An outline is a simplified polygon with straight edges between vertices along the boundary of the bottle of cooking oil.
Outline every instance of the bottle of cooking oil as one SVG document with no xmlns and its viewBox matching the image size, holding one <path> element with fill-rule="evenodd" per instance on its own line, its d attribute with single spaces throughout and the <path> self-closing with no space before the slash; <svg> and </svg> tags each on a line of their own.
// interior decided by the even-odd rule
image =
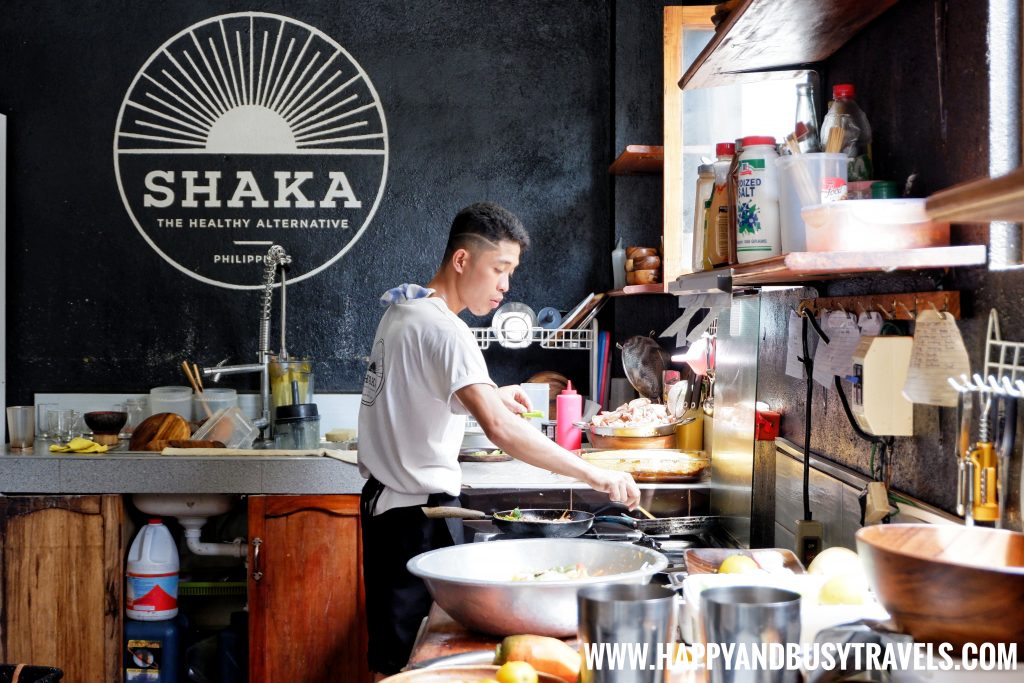
<svg viewBox="0 0 1024 683">
<path fill-rule="evenodd" d="M 729 172 L 735 152 L 735 143 L 721 142 L 716 145 L 717 161 L 713 164 L 714 180 L 710 206 L 707 215 L 707 227 L 703 247 L 703 265 L 706 270 L 729 263 L 730 245 L 730 224 L 731 204 L 729 198 Z"/>
</svg>

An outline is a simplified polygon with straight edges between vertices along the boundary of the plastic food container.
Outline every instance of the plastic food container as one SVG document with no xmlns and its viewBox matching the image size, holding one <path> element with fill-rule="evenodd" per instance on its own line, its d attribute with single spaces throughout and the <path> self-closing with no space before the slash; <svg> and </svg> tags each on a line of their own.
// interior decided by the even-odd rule
<svg viewBox="0 0 1024 683">
<path fill-rule="evenodd" d="M 807 228 L 807 250 L 812 251 L 888 251 L 949 245 L 949 224 L 934 222 L 927 217 L 924 199 L 878 199 L 874 200 L 852 200 L 806 207 L 801 212 Z"/>
<path fill-rule="evenodd" d="M 277 407 L 277 418 L 274 423 L 275 446 L 282 449 L 303 450 L 318 448 L 320 441 L 319 433 L 320 421 L 316 404 L 297 404 Z"/>
<path fill-rule="evenodd" d="M 189 421 L 193 418 L 192 401 L 193 393 L 191 387 L 177 386 L 162 386 L 151 389 L 149 401 L 150 409 L 150 415 L 166 412 L 176 413 Z"/>
<path fill-rule="evenodd" d="M 219 410 L 225 408 L 234 407 L 238 405 L 238 397 L 235 389 L 227 388 L 210 388 L 194 395 L 193 400 L 194 410 L 194 414 L 197 420 L 203 420 Z"/>
<path fill-rule="evenodd" d="M 242 413 L 238 407 L 222 408 L 212 415 L 195 433 L 191 439 L 196 440 L 213 440 L 223 442 L 227 448 L 242 449 L 250 448 L 260 432 Z"/>
<path fill-rule="evenodd" d="M 630 473 L 637 482 L 688 482 L 700 480 L 709 469 L 710 459 L 701 451 L 692 452 L 670 449 L 647 449 L 645 450 L 620 450 L 587 452 L 582 455 L 584 459 L 597 467 Z"/>
<path fill-rule="evenodd" d="M 781 246 L 784 253 L 806 251 L 806 227 L 800 211 L 803 207 L 844 200 L 847 196 L 847 174 L 848 158 L 846 154 L 810 153 L 780 157 L 776 163 L 778 173 Z"/>
</svg>

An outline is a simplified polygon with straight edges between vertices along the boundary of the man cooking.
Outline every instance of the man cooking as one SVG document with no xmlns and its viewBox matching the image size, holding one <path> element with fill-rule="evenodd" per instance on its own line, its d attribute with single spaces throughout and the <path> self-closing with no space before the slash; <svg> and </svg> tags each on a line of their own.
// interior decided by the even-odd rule
<svg viewBox="0 0 1024 683">
<path fill-rule="evenodd" d="M 461 542 L 461 526 L 425 518 L 421 506 L 458 505 L 462 473 L 457 459 L 467 414 L 473 416 L 493 443 L 509 454 L 528 463 L 578 480 L 633 509 L 639 501 L 639 489 L 629 474 L 598 469 L 543 436 L 517 415 L 531 408 L 520 386 L 495 387 L 471 330 L 457 315 L 465 309 L 480 317 L 499 307 L 530 238 L 518 217 L 499 205 L 483 202 L 466 207 L 454 218 L 440 268 L 426 287 L 406 284 L 388 291 L 380 300 L 387 308 L 377 329 L 363 390 L 359 421 L 359 467 L 368 480 L 361 494 L 361 517 L 370 669 L 381 674 L 394 674 L 406 664 L 418 629 L 432 602 L 422 581 L 405 570 L 407 561 L 420 553 Z"/>
</svg>

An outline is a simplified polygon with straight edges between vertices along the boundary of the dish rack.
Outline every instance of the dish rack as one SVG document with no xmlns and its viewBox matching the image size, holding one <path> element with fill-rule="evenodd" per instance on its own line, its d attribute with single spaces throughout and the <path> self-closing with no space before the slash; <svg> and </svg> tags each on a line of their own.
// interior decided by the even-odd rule
<svg viewBox="0 0 1024 683">
<path fill-rule="evenodd" d="M 594 318 L 587 327 L 572 329 L 552 329 L 536 327 L 530 328 L 530 338 L 527 344 L 525 338 L 508 347 L 513 350 L 517 348 L 526 348 L 537 342 L 542 349 L 589 351 L 589 381 L 592 393 L 600 370 L 600 360 L 598 356 L 598 322 Z M 492 327 L 471 327 L 470 329 L 479 347 L 486 351 L 494 341 L 501 344 L 501 338 Z"/>
<path fill-rule="evenodd" d="M 1024 397 L 1024 342 L 1014 342 L 1002 340 L 999 326 L 998 311 L 993 308 L 990 312 L 987 329 L 984 359 L 984 375 L 975 372 L 970 378 L 963 374 L 958 378 L 948 377 L 949 384 L 959 392 L 991 393 L 1001 396 Z"/>
<path fill-rule="evenodd" d="M 541 348 L 554 349 L 589 350 L 594 348 L 595 340 L 597 335 L 596 322 L 590 327 L 578 329 L 559 330 L 537 327 L 530 328 L 530 339 L 517 339 L 515 347 L 509 345 L 508 348 L 523 348 L 538 342 Z M 489 348 L 494 341 L 505 347 L 503 340 L 494 329 L 490 328 L 475 327 L 471 329 L 479 347 L 484 350 Z"/>
</svg>

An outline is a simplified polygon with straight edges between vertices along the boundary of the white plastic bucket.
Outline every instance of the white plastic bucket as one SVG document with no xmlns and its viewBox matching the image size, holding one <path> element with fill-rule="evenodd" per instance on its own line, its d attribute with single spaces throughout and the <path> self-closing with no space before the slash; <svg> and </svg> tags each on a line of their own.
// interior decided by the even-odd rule
<svg viewBox="0 0 1024 683">
<path fill-rule="evenodd" d="M 193 393 L 191 387 L 175 386 L 163 386 L 150 389 L 150 415 L 166 412 L 175 413 L 187 420 L 192 420 L 193 414 Z"/>
<path fill-rule="evenodd" d="M 178 593 L 179 561 L 177 549 L 170 532 L 160 519 L 155 518 L 139 531 L 132 543 L 128 556 L 127 567 L 126 613 L 129 618 L 144 621 L 154 621 L 170 619 L 178 614 L 177 597 Z"/>
</svg>

